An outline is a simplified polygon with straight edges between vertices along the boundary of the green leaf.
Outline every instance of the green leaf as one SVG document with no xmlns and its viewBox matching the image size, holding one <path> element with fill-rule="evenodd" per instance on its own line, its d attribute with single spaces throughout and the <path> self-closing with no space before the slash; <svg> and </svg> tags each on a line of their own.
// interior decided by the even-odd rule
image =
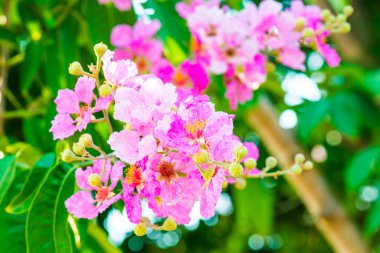
<svg viewBox="0 0 380 253">
<path fill-rule="evenodd" d="M 346 188 L 349 190 L 354 190 L 358 188 L 365 183 L 365 182 L 369 177 L 372 171 L 379 165 L 380 157 L 380 147 L 369 147 L 354 156 L 350 162 L 345 170 L 345 178 Z"/>
<path fill-rule="evenodd" d="M 15 156 L 7 156 L 0 160 L 0 206 L 9 188 L 10 187 L 15 176 L 16 169 L 15 164 Z"/>
<path fill-rule="evenodd" d="M 71 238 L 68 229 L 68 214 L 64 205 L 64 201 L 73 193 L 75 184 L 74 173 L 75 169 L 65 164 L 59 164 L 49 171 L 49 173 L 38 190 L 28 213 L 26 225 L 26 239 L 28 252 L 72 252 Z"/>
<path fill-rule="evenodd" d="M 298 125 L 297 132 L 300 139 L 304 141 L 308 139 L 312 133 L 315 128 L 321 123 L 327 114 L 329 109 L 330 105 L 329 101 L 325 99 L 321 99 L 321 100 L 316 102 L 308 103 L 301 107 L 300 111 L 298 115 L 298 120 L 299 124 Z"/>
<path fill-rule="evenodd" d="M 243 190 L 238 190 L 234 189 L 233 195 L 235 199 L 236 215 L 237 223 L 239 227 L 240 232 L 247 235 L 253 233 L 270 234 L 273 224 L 274 211 L 273 209 L 275 201 L 274 195 L 270 189 L 266 188 L 261 180 L 252 180 L 247 182 L 247 187 Z"/>
<path fill-rule="evenodd" d="M 18 46 L 16 35 L 11 31 L 5 28 L 0 26 L 0 44 L 5 45 L 12 48 L 17 48 Z"/>
<path fill-rule="evenodd" d="M 376 71 L 370 72 L 366 75 L 364 83 L 364 88 L 369 92 L 374 95 L 380 95 L 380 70 L 378 70 Z"/>
<path fill-rule="evenodd" d="M 380 200 L 379 197 L 371 207 L 369 211 L 368 215 L 365 220 L 365 232 L 370 235 L 372 235 L 379 231 L 380 227 Z M 377 181 L 376 186 L 377 190 L 380 191 L 380 183 L 378 182 Z"/>
<path fill-rule="evenodd" d="M 53 153 L 45 155 L 37 161 L 30 172 L 26 181 L 22 189 L 21 190 L 6 208 L 7 212 L 11 213 L 16 214 L 27 212 L 29 208 L 35 194 L 38 188 L 39 183 L 40 184 L 50 168 L 54 165 L 56 157 Z"/>
<path fill-rule="evenodd" d="M 358 136 L 361 127 L 362 119 L 361 103 L 357 96 L 352 93 L 344 92 L 340 92 L 331 98 L 331 105 L 330 109 L 331 119 L 332 124 L 339 130 L 348 135 L 353 137 Z"/>
<path fill-rule="evenodd" d="M 25 170 L 16 170 L 16 174 L 14 179 L 8 191 L 7 192 L 3 202 L 0 206 L 0 236 L 1 240 L 0 247 L 0 252 L 26 252 L 25 234 L 25 230 L 26 214 L 19 215 L 15 215 L 11 214 L 5 212 L 5 205 L 10 202 L 13 197 L 13 193 L 20 191 L 26 178 L 29 172 Z"/>
<path fill-rule="evenodd" d="M 27 59 L 23 61 L 21 65 L 21 71 L 20 75 L 21 81 L 21 89 L 23 94 L 27 96 L 29 89 L 31 86 L 35 76 L 36 75 L 39 68 L 41 56 L 41 42 L 39 41 L 30 41 L 26 47 L 25 52 L 25 59 Z"/>
</svg>

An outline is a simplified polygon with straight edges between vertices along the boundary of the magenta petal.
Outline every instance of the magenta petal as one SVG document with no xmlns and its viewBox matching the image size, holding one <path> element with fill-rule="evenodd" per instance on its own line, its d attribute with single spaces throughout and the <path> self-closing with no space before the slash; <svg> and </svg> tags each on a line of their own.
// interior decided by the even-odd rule
<svg viewBox="0 0 380 253">
<path fill-rule="evenodd" d="M 95 87 L 95 79 L 87 77 L 88 76 L 83 76 L 79 78 L 78 79 L 75 88 L 75 92 L 76 96 L 80 102 L 83 102 L 88 105 L 91 105 L 91 103 L 94 97 L 94 95 L 93 91 Z"/>
<path fill-rule="evenodd" d="M 58 91 L 58 95 L 54 102 L 56 103 L 58 113 L 62 113 L 75 114 L 80 112 L 79 101 L 75 92 L 71 90 L 67 89 L 63 89 L 65 90 L 60 90 Z"/>
<path fill-rule="evenodd" d="M 201 197 L 201 213 L 204 218 L 208 218 L 212 217 L 215 213 L 215 208 L 220 195 L 222 190 L 222 186 L 225 176 L 225 174 L 223 170 L 219 169 L 217 173 L 212 179 L 211 181 L 202 192 Z"/>
<path fill-rule="evenodd" d="M 57 114 L 52 122 L 52 126 L 49 131 L 53 133 L 53 136 L 54 140 L 59 139 L 64 139 L 72 135 L 76 132 L 76 128 L 74 125 L 74 121 L 69 114 Z"/>
<path fill-rule="evenodd" d="M 93 187 L 90 186 L 88 182 L 89 175 L 90 176 L 93 172 L 93 171 L 91 167 L 87 167 L 84 171 L 82 168 L 78 168 L 75 172 L 75 176 L 78 187 L 85 190 L 93 190 Z"/>
<path fill-rule="evenodd" d="M 139 195 L 133 195 L 135 196 L 130 196 L 123 199 L 125 203 L 126 211 L 128 217 L 131 222 L 135 223 L 139 223 L 141 219 L 142 212 L 142 208 L 140 199 Z"/>
<path fill-rule="evenodd" d="M 92 219 L 98 216 L 98 210 L 94 205 L 95 201 L 92 197 L 91 193 L 89 192 L 83 191 L 79 191 L 73 195 L 68 199 L 65 201 L 65 205 L 69 213 L 73 214 L 75 217 L 80 218 Z"/>
</svg>

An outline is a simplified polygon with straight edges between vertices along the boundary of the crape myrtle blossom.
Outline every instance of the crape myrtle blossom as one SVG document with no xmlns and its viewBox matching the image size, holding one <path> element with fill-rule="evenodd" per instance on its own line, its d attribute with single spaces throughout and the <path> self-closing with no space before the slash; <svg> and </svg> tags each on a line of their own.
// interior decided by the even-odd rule
<svg viewBox="0 0 380 253">
<path fill-rule="evenodd" d="M 179 88 L 170 83 L 166 83 L 154 75 L 138 75 L 136 65 L 131 61 L 123 59 L 115 59 L 114 54 L 104 44 L 98 44 L 94 47 L 97 58 L 96 67 L 90 65 L 90 73 L 86 72 L 77 64 L 77 70 L 69 73 L 80 75 L 74 91 L 68 90 L 59 91 L 56 101 L 58 116 L 64 115 L 71 119 L 70 124 L 64 124 L 54 118 L 52 130 L 55 137 L 62 139 L 84 129 L 86 124 L 90 122 L 95 124 L 106 121 L 109 128 L 108 147 L 99 147 L 94 143 L 90 134 L 83 134 L 73 146 L 72 150 L 65 150 L 62 154 L 62 161 L 67 162 L 83 161 L 92 164 L 85 169 L 78 168 L 75 174 L 79 191 L 66 200 L 65 204 L 68 211 L 77 218 L 93 219 L 116 202 L 124 204 L 126 213 L 130 221 L 137 224 L 135 231 L 136 235 L 144 235 L 147 227 L 162 230 L 174 230 L 178 224 L 186 224 L 190 222 L 190 214 L 196 202 L 200 202 L 200 212 L 206 219 L 215 215 L 215 208 L 222 191 L 223 186 L 229 183 L 237 185 L 247 178 L 259 178 L 294 173 L 294 169 L 272 172 L 267 172 L 275 166 L 260 170 L 256 168 L 258 149 L 254 143 L 242 143 L 233 132 L 233 115 L 217 111 L 207 96 L 195 94 L 189 90 Z M 142 215 L 142 201 L 146 201 L 150 209 L 159 217 L 165 219 L 162 225 L 152 224 L 150 220 Z M 92 112 L 103 112 L 103 118 L 93 118 Z M 313 165 L 300 164 L 297 168 L 308 169 Z M 117 121 L 118 131 L 113 131 L 112 123 Z M 110 148 L 113 152 L 108 154 L 104 151 Z M 104 106 L 96 110 L 96 104 Z M 101 69 L 105 78 L 100 78 Z M 113 121 L 109 121 L 109 116 L 113 116 Z M 106 101 L 97 103 L 102 99 Z"/>
<path fill-rule="evenodd" d="M 176 8 L 180 15 L 185 18 L 192 36 L 191 50 L 198 64 L 211 73 L 224 76 L 227 88 L 226 96 L 230 101 L 231 108 L 236 109 L 237 105 L 251 99 L 253 90 L 257 89 L 266 79 L 266 70 L 267 62 L 274 60 L 292 69 L 304 71 L 306 55 L 301 47 L 308 47 L 319 52 L 330 66 L 336 66 L 341 62 L 337 51 L 325 42 L 332 33 L 345 33 L 351 29 L 346 21 L 347 17 L 352 14 L 352 7 L 346 7 L 343 14 L 334 16 L 329 12 L 323 11 L 317 6 L 306 6 L 299 0 L 292 1 L 289 8 L 284 9 L 281 3 L 273 0 L 266 0 L 257 5 L 247 2 L 241 11 L 231 10 L 226 6 L 220 6 L 220 1 L 190 1 L 190 3 L 181 2 L 177 4 Z"/>
</svg>

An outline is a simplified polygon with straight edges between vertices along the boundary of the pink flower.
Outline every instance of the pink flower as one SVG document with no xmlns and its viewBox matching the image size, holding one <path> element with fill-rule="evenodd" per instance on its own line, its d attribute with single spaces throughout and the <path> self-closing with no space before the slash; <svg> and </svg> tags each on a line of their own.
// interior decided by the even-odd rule
<svg viewBox="0 0 380 253">
<path fill-rule="evenodd" d="M 111 36 L 111 43 L 118 48 L 115 52 L 115 58 L 119 60 L 125 59 L 129 59 L 135 62 L 140 73 L 144 74 L 149 73 L 155 74 L 165 81 L 169 81 L 174 73 L 171 65 L 163 56 L 163 47 L 161 42 L 154 37 L 159 29 L 161 25 L 158 20 L 154 20 L 148 23 L 141 19 L 135 23 L 133 27 L 124 24 L 115 26 L 112 31 Z"/>
<path fill-rule="evenodd" d="M 130 9 L 131 9 L 131 0 L 99 0 L 97 1 L 101 4 L 104 4 L 112 1 L 116 8 L 122 11 L 126 11 Z"/>
<path fill-rule="evenodd" d="M 115 60 L 114 53 L 108 49 L 102 58 L 103 66 L 103 72 L 106 79 L 108 83 L 119 86 L 124 86 L 134 77 L 138 74 L 138 72 L 136 64 L 129 60 Z"/>
<path fill-rule="evenodd" d="M 65 201 L 65 205 L 69 213 L 73 214 L 75 217 L 80 218 L 92 219 L 105 210 L 111 205 L 121 198 L 120 194 L 115 194 L 113 191 L 117 183 L 122 178 L 122 170 L 124 165 L 120 162 L 116 162 L 112 167 L 110 160 L 95 160 L 93 167 L 87 167 L 85 171 L 80 168 L 76 170 L 76 180 L 78 185 L 81 190 L 73 195 Z M 89 184 L 89 180 L 90 176 L 95 174 L 101 177 L 101 183 L 97 186 L 93 186 Z M 95 196 L 94 198 L 90 191 L 95 191 Z M 107 185 L 110 179 L 111 184 Z"/>
<path fill-rule="evenodd" d="M 194 61 L 196 62 L 192 62 L 188 60 L 181 64 L 179 68 L 176 72 L 173 77 L 173 82 L 177 87 L 184 88 L 191 88 L 193 94 L 200 94 L 207 89 L 210 82 L 209 77 L 205 69 L 200 62 Z"/>
<path fill-rule="evenodd" d="M 205 6 L 209 8 L 215 7 L 219 6 L 220 2 L 220 0 L 207 0 L 209 1 L 201 0 L 190 0 L 192 1 L 182 2 L 178 2 L 175 7 L 178 13 L 181 17 L 186 18 L 195 11 L 197 7 L 201 6 Z"/>
<path fill-rule="evenodd" d="M 202 190 L 201 197 L 201 203 L 200 207 L 201 209 L 201 213 L 204 218 L 209 218 L 215 215 L 215 208 L 218 200 L 220 196 L 222 189 L 222 185 L 225 179 L 225 174 L 223 170 L 222 169 L 218 169 L 208 185 Z"/>
<path fill-rule="evenodd" d="M 147 156 L 155 153 L 157 149 L 157 143 L 155 139 L 152 135 L 147 135 L 141 138 L 139 134 L 135 131 L 121 130 L 123 131 L 113 133 L 109 138 L 108 143 L 115 152 L 115 155 L 121 159 L 121 160 L 130 164 L 134 164 L 142 159 Z"/>
<path fill-rule="evenodd" d="M 74 91 L 68 89 L 60 90 L 57 97 L 54 102 L 57 104 L 57 109 L 58 113 L 52 122 L 52 126 L 49 131 L 53 133 L 54 139 L 63 139 L 72 135 L 77 131 L 81 131 L 86 128 L 87 125 L 91 120 L 93 110 L 92 110 L 91 106 L 94 96 L 93 91 L 95 87 L 95 79 L 84 76 L 79 78 Z"/>
</svg>

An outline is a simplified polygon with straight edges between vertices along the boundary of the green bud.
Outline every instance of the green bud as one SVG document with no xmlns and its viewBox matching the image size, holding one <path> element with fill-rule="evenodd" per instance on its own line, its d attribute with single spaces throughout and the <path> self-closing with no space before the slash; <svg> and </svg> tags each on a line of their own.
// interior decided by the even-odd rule
<svg viewBox="0 0 380 253">
<path fill-rule="evenodd" d="M 138 224 L 134 229 L 134 232 L 136 236 L 140 236 L 140 237 L 145 235 L 147 231 L 147 230 L 146 226 L 142 223 Z"/>
<path fill-rule="evenodd" d="M 302 154 L 296 154 L 295 158 L 295 162 L 299 164 L 300 164 L 304 163 L 305 159 L 305 156 Z"/>
<path fill-rule="evenodd" d="M 62 161 L 70 163 L 71 162 L 75 161 L 79 159 L 80 158 L 76 156 L 70 149 L 65 149 L 67 150 L 64 150 L 61 156 Z"/>
<path fill-rule="evenodd" d="M 256 168 L 257 164 L 257 161 L 255 159 L 251 158 L 247 158 L 244 162 L 244 167 L 248 170 L 252 170 L 250 169 Z"/>
<path fill-rule="evenodd" d="M 340 28 L 340 32 L 343 33 L 347 33 L 351 31 L 351 24 L 347 22 L 345 22 L 345 24 L 344 22 Z"/>
<path fill-rule="evenodd" d="M 231 176 L 234 177 L 238 177 L 242 175 L 243 173 L 243 166 L 239 163 L 231 163 L 228 168 L 228 170 Z"/>
<path fill-rule="evenodd" d="M 344 15 L 348 16 L 347 17 L 352 15 L 354 11 L 353 7 L 350 5 L 348 5 L 344 7 L 343 11 Z"/>
<path fill-rule="evenodd" d="M 303 29 L 306 23 L 306 19 L 302 17 L 298 18 L 297 18 L 295 26 L 296 30 L 300 30 Z"/>
<path fill-rule="evenodd" d="M 234 183 L 235 187 L 239 190 L 242 190 L 246 188 L 247 184 L 246 180 L 243 178 L 237 178 L 235 184 Z"/>
<path fill-rule="evenodd" d="M 166 219 L 161 227 L 161 229 L 167 231 L 171 231 L 176 230 L 177 226 L 177 224 L 175 220 L 172 218 L 170 217 Z"/>
<path fill-rule="evenodd" d="M 198 153 L 197 153 L 193 156 L 193 160 L 198 164 L 203 164 L 208 162 L 209 160 L 209 155 L 207 151 L 203 149 L 200 149 Z"/>
<path fill-rule="evenodd" d="M 85 146 L 83 147 L 89 148 L 93 146 L 94 145 L 92 137 L 90 134 L 84 134 L 79 138 L 79 142 L 83 144 Z"/>
<path fill-rule="evenodd" d="M 100 86 L 100 90 L 99 91 L 100 97 L 105 97 L 109 96 L 112 92 L 113 90 L 111 86 L 107 84 L 104 84 Z"/>
<path fill-rule="evenodd" d="M 247 148 L 242 145 L 241 145 L 234 147 L 234 156 L 236 160 L 236 161 L 240 161 L 246 156 L 248 152 Z"/>
<path fill-rule="evenodd" d="M 100 175 L 96 173 L 93 173 L 89 175 L 88 180 L 89 185 L 93 187 L 97 187 L 101 185 L 101 179 Z"/>
<path fill-rule="evenodd" d="M 292 167 L 290 172 L 295 175 L 300 175 L 302 172 L 302 168 L 297 164 Z"/>
<path fill-rule="evenodd" d="M 73 148 L 72 148 L 75 154 L 79 155 L 83 155 L 84 151 L 85 151 L 85 147 L 83 143 L 79 142 L 73 144 Z"/>
<path fill-rule="evenodd" d="M 311 37 L 315 34 L 314 33 L 313 29 L 309 28 L 307 28 L 303 30 L 303 36 L 307 38 L 310 37 Z"/>
<path fill-rule="evenodd" d="M 271 157 L 271 156 L 267 158 L 265 162 L 266 166 L 266 167 L 271 168 L 273 168 L 277 166 L 277 159 L 273 157 Z"/>
<path fill-rule="evenodd" d="M 70 74 L 73 75 L 83 75 L 85 73 L 80 63 L 76 61 L 74 62 L 69 65 L 69 69 L 68 69 Z"/>
<path fill-rule="evenodd" d="M 321 14 L 322 19 L 324 20 L 328 20 L 330 18 L 331 14 L 330 10 L 326 9 L 324 9 Z"/>
<path fill-rule="evenodd" d="M 341 23 L 345 22 L 347 18 L 347 16 L 343 14 L 338 14 L 337 17 L 337 21 Z"/>
<path fill-rule="evenodd" d="M 99 43 L 94 46 L 94 51 L 96 55 L 99 59 L 101 59 L 107 50 L 108 48 L 105 44 L 101 43 Z"/>
<path fill-rule="evenodd" d="M 309 170 L 313 169 L 313 162 L 309 161 L 306 161 L 304 164 L 304 168 L 305 170 Z"/>
</svg>

